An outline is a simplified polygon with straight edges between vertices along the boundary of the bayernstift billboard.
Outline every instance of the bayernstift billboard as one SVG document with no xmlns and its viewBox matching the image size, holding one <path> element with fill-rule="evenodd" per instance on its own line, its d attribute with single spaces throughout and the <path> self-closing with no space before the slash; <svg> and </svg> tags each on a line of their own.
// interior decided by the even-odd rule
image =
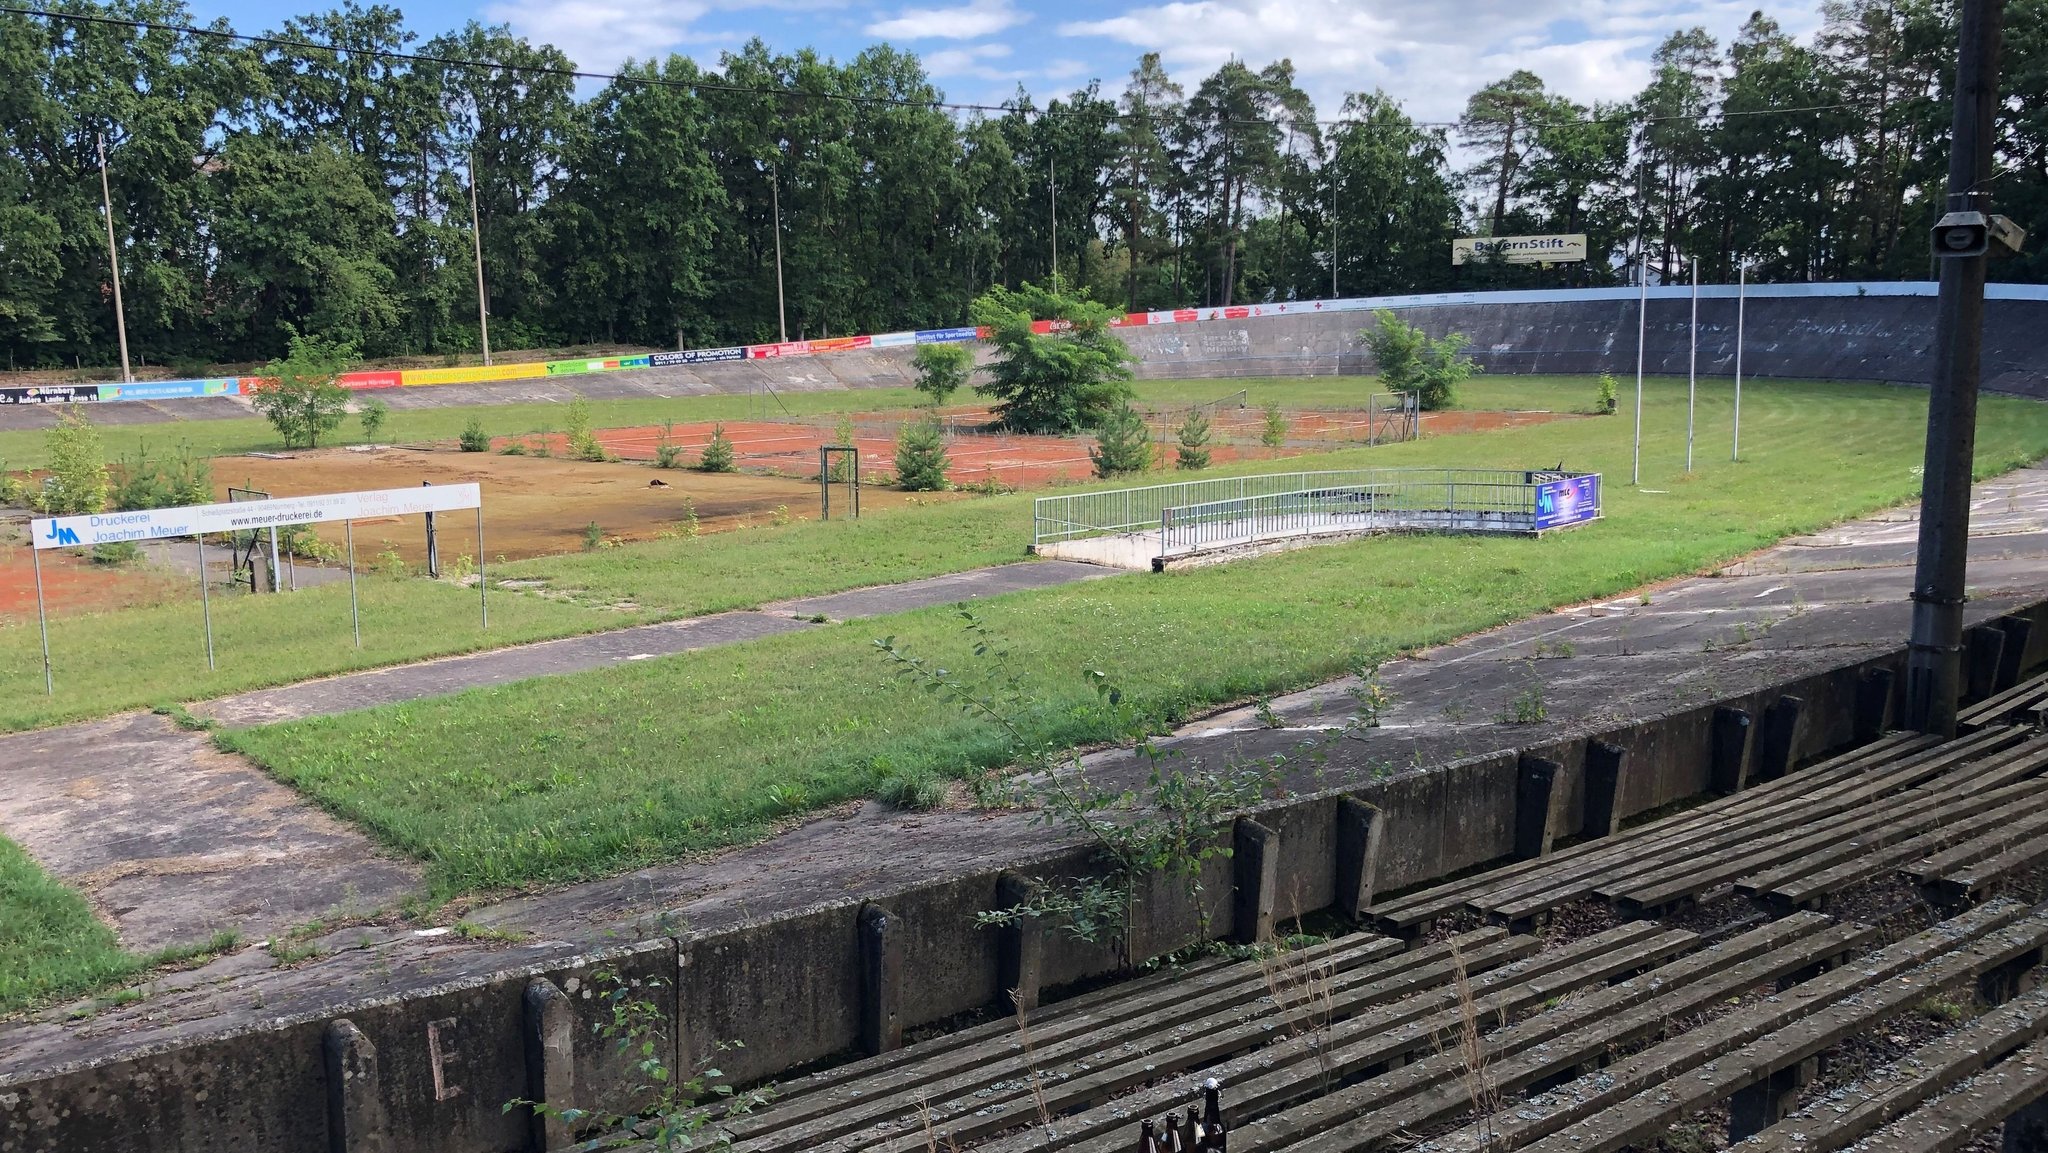
<svg viewBox="0 0 2048 1153">
<path fill-rule="evenodd" d="M 1513 264 L 1583 262 L 1587 256 L 1587 238 L 1585 234 L 1559 234 L 1534 236 L 1457 238 L 1452 243 L 1452 261 L 1454 265 L 1495 260 Z"/>
<path fill-rule="evenodd" d="M 243 531 L 287 525 L 358 520 L 480 508 L 480 485 L 467 483 L 280 498 L 260 501 L 219 503 L 163 509 L 114 512 L 32 520 L 32 543 L 37 550 Z"/>
</svg>

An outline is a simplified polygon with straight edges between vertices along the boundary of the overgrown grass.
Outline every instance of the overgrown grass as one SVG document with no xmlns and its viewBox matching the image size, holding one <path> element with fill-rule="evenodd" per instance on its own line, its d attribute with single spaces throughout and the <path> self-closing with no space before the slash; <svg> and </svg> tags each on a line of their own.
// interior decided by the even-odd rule
<svg viewBox="0 0 2048 1153">
<path fill-rule="evenodd" d="M 1684 387 L 1662 384 L 1650 394 L 1643 490 L 1627 485 L 1632 421 L 1625 417 L 1567 422 L 1374 450 L 1372 464 L 1547 465 L 1560 461 L 1605 472 L 1607 521 L 1545 538 L 1390 537 L 1165 575 L 1134 575 L 980 602 L 983 618 L 1014 642 L 1013 663 L 1038 685 L 1030 728 L 1043 738 L 1075 744 L 1108 735 L 1081 670 L 1104 669 L 1162 726 L 1211 704 L 1288 690 L 1341 674 L 1355 657 L 1439 643 L 1542 610 L 1702 569 L 1780 539 L 1911 498 L 1917 493 L 1926 394 L 1878 387 L 1757 385 L 1745 390 L 1744 462 L 1726 460 L 1727 392 L 1702 389 L 1698 471 L 1683 477 Z M 930 769 L 952 775 L 1001 761 L 1007 751 L 993 730 L 892 682 L 869 644 L 879 634 L 945 662 L 971 659 L 950 611 L 930 610 L 721 649 L 226 735 L 221 739 L 398 848 L 425 860 L 438 893 L 587 877 L 757 836 L 799 795 L 815 807 L 870 793 L 886 777 Z M 2048 406 L 1987 397 L 1979 442 L 1980 477 L 2048 454 Z M 688 596 L 657 573 L 636 576 L 636 595 Z M 1022 500 L 955 506 L 1011 521 Z M 1304 464 L 1357 463 L 1357 452 Z"/>
<path fill-rule="evenodd" d="M 319 676 L 659 619 L 756 606 L 770 601 L 914 579 L 1024 558 L 1032 494 L 1012 494 L 872 513 L 861 521 L 808 522 L 556 556 L 490 567 L 492 578 L 547 579 L 551 598 L 493 591 L 492 629 L 477 628 L 472 593 L 419 581 L 363 580 L 363 650 L 353 648 L 346 585 L 336 584 L 279 597 L 216 597 L 212 606 L 219 669 L 206 670 L 199 607 L 189 602 L 54 619 L 49 626 L 57 696 L 43 694 L 39 639 L 31 619 L 0 627 L 0 729 L 17 730 L 173 701 L 190 701 Z M 1477 406 L 1563 407 L 1591 387 L 1581 379 L 1543 377 L 1487 384 L 1495 393 L 1474 393 Z M 1286 379 L 1251 384 L 1300 404 L 1339 403 L 1363 386 L 1357 379 Z M 1221 395 L 1218 381 L 1147 382 L 1143 389 L 1157 404 L 1206 401 Z M 1291 467 L 1342 467 L 1382 461 L 1383 450 L 1351 450 L 1288 462 Z M 800 394 L 790 400 L 878 406 L 911 400 L 872 390 L 858 393 Z M 1459 461 L 1468 437 L 1405 446 L 1433 464 Z M 1241 462 L 1208 475 L 1270 471 L 1271 462 Z M 475 409 L 443 410 L 451 436 Z M 624 601 L 638 606 L 624 614 L 606 607 Z M 713 397 L 707 403 L 743 403 L 746 398 Z M 188 422 L 180 430 L 205 428 L 209 422 Z M 638 400 L 593 404 L 646 405 Z M 0 548 L 27 548 L 19 539 Z"/>
</svg>

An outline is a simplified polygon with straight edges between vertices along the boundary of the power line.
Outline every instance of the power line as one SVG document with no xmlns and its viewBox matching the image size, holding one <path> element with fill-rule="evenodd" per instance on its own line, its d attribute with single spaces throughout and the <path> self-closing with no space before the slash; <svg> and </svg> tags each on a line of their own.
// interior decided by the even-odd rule
<svg viewBox="0 0 2048 1153">
<path fill-rule="evenodd" d="M 705 79 L 685 81 L 655 75 L 639 76 L 536 64 L 511 64 L 379 48 L 356 48 L 279 36 L 243 34 L 232 30 L 92 14 L 0 5 L 0 13 L 59 21 L 184 34 L 302 52 L 340 54 L 472 70 L 633 84 L 692 91 L 846 103 L 855 106 L 908 108 L 950 112 L 1046 117 L 1086 115 L 1117 122 L 1153 123 L 1161 118 L 1145 113 L 1024 108 L 1013 104 L 987 104 L 749 86 Z M 1788 108 L 1723 111 L 1710 115 L 1583 117 L 1574 122 L 1584 124 L 1689 121 L 1705 124 L 1737 117 L 1862 110 L 1869 105 L 1844 102 Z M 1279 120 L 1232 118 L 1204 121 L 1220 125 L 1280 128 L 1308 124 L 1334 128 L 1354 121 L 1337 118 L 1286 118 Z M 1409 120 L 1410 126 L 1427 129 L 1456 129 L 1460 122 Z"/>
</svg>

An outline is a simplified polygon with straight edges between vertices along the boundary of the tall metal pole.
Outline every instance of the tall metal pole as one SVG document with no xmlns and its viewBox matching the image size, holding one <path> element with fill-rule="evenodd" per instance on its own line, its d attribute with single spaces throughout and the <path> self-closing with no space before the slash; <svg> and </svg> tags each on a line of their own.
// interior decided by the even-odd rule
<svg viewBox="0 0 2048 1153">
<path fill-rule="evenodd" d="M 481 251 L 480 224 L 474 154 L 472 150 L 469 166 L 470 204 L 472 212 L 472 236 L 478 296 L 480 333 L 484 365 L 489 366 L 492 362 L 487 318 L 488 312 L 483 259 Z"/>
<path fill-rule="evenodd" d="M 1057 194 L 1053 160 L 1048 157 L 1048 185 L 1050 201 L 1051 231 L 1051 257 L 1053 291 L 1056 295 L 1059 291 L 1059 279 L 1057 237 Z"/>
<path fill-rule="evenodd" d="M 1331 300 L 1339 299 L 1338 267 L 1339 263 L 1338 228 L 1338 177 L 1334 167 L 1334 162 L 1341 153 L 1341 142 L 1338 152 L 1333 155 L 1330 213 L 1331 249 Z"/>
<path fill-rule="evenodd" d="M 106 156 L 103 135 L 98 135 L 96 141 L 103 195 L 103 206 L 110 260 L 110 271 L 122 368 L 123 383 L 132 383 L 129 349 L 125 329 L 125 316 L 119 267 L 119 260 L 111 212 L 111 203 Z"/>
<path fill-rule="evenodd" d="M 771 167 L 771 199 L 773 208 L 774 242 L 776 266 L 776 280 L 778 301 L 779 339 L 781 343 L 788 343 L 783 266 L 782 239 L 779 210 L 779 166 Z"/>
<path fill-rule="evenodd" d="M 1635 428 L 1632 464 L 1632 485 L 1640 485 L 1640 470 L 1643 408 L 1647 297 L 1647 252 L 1642 257 L 1640 272 L 1638 355 L 1636 379 Z"/>
<path fill-rule="evenodd" d="M 1696 400 L 1698 321 L 1698 265 L 1695 259 L 1692 269 L 1691 317 L 1689 328 L 1689 358 L 1688 415 L 1685 471 L 1690 474 L 1693 466 Z"/>
<path fill-rule="evenodd" d="M 480 503 L 476 513 L 476 525 L 478 544 L 478 572 L 481 624 L 484 629 L 488 629 L 487 574 L 484 550 L 483 516 Z"/>
<path fill-rule="evenodd" d="M 39 626 L 41 635 L 43 668 L 46 684 L 46 696 L 54 693 L 42 575 L 40 567 L 40 550 L 36 549 L 31 541 L 32 562 L 34 569 L 37 598 Z"/>
<path fill-rule="evenodd" d="M 1731 461 L 1739 461 L 1740 417 L 1744 328 L 1746 300 L 1746 263 L 1740 265 L 1738 287 L 1738 312 L 1736 338 L 1736 351 L 1734 371 L 1734 411 L 1731 447 Z"/>
<path fill-rule="evenodd" d="M 1906 690 L 1906 724 L 1918 731 L 1946 736 L 1954 735 L 1960 684 L 1960 656 L 1987 256 L 1941 258 L 1936 323 L 1934 381 L 1930 397 Z M 1947 210 L 1990 212 L 1990 194 L 1981 190 L 1990 173 L 2004 0 L 1962 0 Z"/>
</svg>

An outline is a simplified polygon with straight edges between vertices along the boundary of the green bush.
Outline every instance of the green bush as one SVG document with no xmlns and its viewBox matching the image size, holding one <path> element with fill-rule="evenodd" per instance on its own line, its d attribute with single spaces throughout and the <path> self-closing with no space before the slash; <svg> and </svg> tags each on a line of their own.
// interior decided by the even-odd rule
<svg viewBox="0 0 2048 1153">
<path fill-rule="evenodd" d="M 715 473 L 728 473 L 736 470 L 734 447 L 731 441 L 725 436 L 722 423 L 714 425 L 711 440 L 706 444 L 697 466 L 701 471 Z"/>
<path fill-rule="evenodd" d="M 373 398 L 365 401 L 359 407 L 358 416 L 366 443 L 375 444 L 389 415 L 389 406 L 381 400 Z"/>
<path fill-rule="evenodd" d="M 1284 446 L 1289 430 L 1289 422 L 1278 401 L 1271 401 L 1264 408 L 1264 420 L 1261 436 L 1261 443 L 1268 448 L 1278 448 Z"/>
<path fill-rule="evenodd" d="M 88 419 L 76 410 L 68 408 L 60 413 L 58 423 L 47 431 L 44 438 L 49 473 L 42 487 L 29 493 L 31 506 L 36 510 L 52 516 L 100 512 L 107 507 L 111 486 L 109 472 L 99 431 Z"/>
<path fill-rule="evenodd" d="M 953 394 L 969 380 L 974 366 L 972 350 L 965 345 L 953 343 L 936 343 L 920 345 L 913 359 L 916 376 L 914 388 L 928 397 L 932 408 L 943 407 Z"/>
<path fill-rule="evenodd" d="M 1377 327 L 1366 329 L 1362 334 L 1379 367 L 1380 379 L 1390 391 L 1416 394 L 1421 410 L 1434 411 L 1450 407 L 1455 402 L 1455 388 L 1478 371 L 1474 362 L 1463 354 L 1469 338 L 1456 333 L 1434 340 L 1420 329 L 1402 322 L 1390 309 L 1377 311 Z"/>
<path fill-rule="evenodd" d="M 598 462 L 607 460 L 607 454 L 594 435 L 590 407 L 587 399 L 578 395 L 569 405 L 565 425 L 567 449 L 568 455 L 579 460 Z"/>
<path fill-rule="evenodd" d="M 1617 382 L 1611 373 L 1602 373 L 1599 378 L 1596 413 L 1610 415 L 1616 413 L 1618 396 Z"/>
<path fill-rule="evenodd" d="M 144 445 L 139 442 L 136 457 L 122 456 L 116 466 L 119 480 L 112 493 L 113 507 L 123 510 L 155 509 L 210 503 L 215 500 L 210 460 L 194 452 L 188 444 L 182 442 L 171 455 L 152 458 Z"/>
<path fill-rule="evenodd" d="M 1153 452 L 1149 431 L 1140 415 L 1126 403 L 1104 417 L 1097 431 L 1097 444 L 1089 450 L 1096 477 L 1107 478 L 1144 472 L 1150 469 L 1153 459 Z"/>
<path fill-rule="evenodd" d="M 1176 468 L 1183 470 L 1200 470 L 1208 467 L 1211 462 L 1211 453 L 1208 447 L 1211 437 L 1211 423 L 1205 414 L 1198 409 L 1190 413 L 1178 430 L 1178 445 L 1176 451 Z"/>
<path fill-rule="evenodd" d="M 998 400 L 995 410 L 1005 427 L 1028 433 L 1058 433 L 1099 426 L 1119 405 L 1127 405 L 1132 397 L 1130 352 L 1109 325 L 1118 313 L 1083 296 L 1062 295 L 1028 283 L 1015 290 L 994 286 L 972 303 L 973 322 L 989 329 L 995 356 L 977 393 Z M 1034 332 L 1033 323 L 1050 319 L 1057 327 L 1049 333 Z"/>
<path fill-rule="evenodd" d="M 491 438 L 484 428 L 480 418 L 472 417 L 466 424 L 459 437 L 460 450 L 464 452 L 488 452 L 491 446 Z"/>
<path fill-rule="evenodd" d="M 673 442 L 674 420 L 664 420 L 661 433 L 657 440 L 656 447 L 655 464 L 657 468 L 667 470 L 676 469 L 682 467 L 682 447 Z"/>
<path fill-rule="evenodd" d="M 302 443 L 309 449 L 316 448 L 319 437 L 339 426 L 347 412 L 348 394 L 338 383 L 338 377 L 355 361 L 355 349 L 351 343 L 295 333 L 290 336 L 288 356 L 270 361 L 263 370 L 263 378 L 252 398 L 252 404 L 279 433 L 287 449 Z"/>
<path fill-rule="evenodd" d="M 835 483 L 849 483 L 853 481 L 856 468 L 856 453 L 834 454 L 830 480 Z M 856 448 L 854 427 L 849 416 L 841 415 L 835 428 L 833 446 Z"/>
<path fill-rule="evenodd" d="M 92 547 L 91 558 L 94 563 L 108 566 L 131 563 L 141 560 L 142 554 L 140 546 L 132 541 L 118 541 L 97 544 Z"/>
<path fill-rule="evenodd" d="M 943 426 L 935 414 L 907 425 L 898 437 L 894 458 L 899 486 L 907 491 L 943 491 L 949 487 L 947 473 L 950 467 L 950 459 L 946 450 Z"/>
</svg>

